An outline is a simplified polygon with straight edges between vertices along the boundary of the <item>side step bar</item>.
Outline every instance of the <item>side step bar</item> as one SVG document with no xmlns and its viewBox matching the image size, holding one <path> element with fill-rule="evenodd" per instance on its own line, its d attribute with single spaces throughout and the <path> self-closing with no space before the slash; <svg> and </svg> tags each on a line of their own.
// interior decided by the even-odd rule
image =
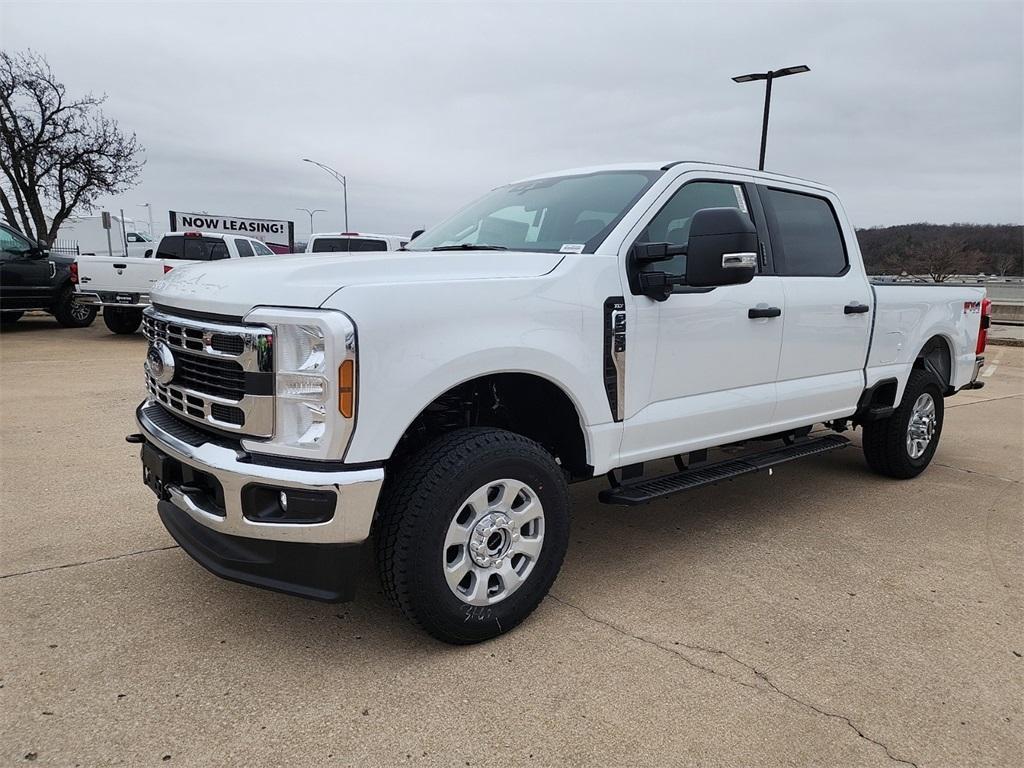
<svg viewBox="0 0 1024 768">
<path fill-rule="evenodd" d="M 658 477 L 631 482 L 603 490 L 599 495 L 599 500 L 606 504 L 637 505 L 653 501 L 683 491 L 714 484 L 772 467 L 776 465 L 849 446 L 849 440 L 839 435 L 828 435 L 823 437 L 804 440 L 793 445 L 783 446 L 758 453 L 705 465 Z"/>
</svg>

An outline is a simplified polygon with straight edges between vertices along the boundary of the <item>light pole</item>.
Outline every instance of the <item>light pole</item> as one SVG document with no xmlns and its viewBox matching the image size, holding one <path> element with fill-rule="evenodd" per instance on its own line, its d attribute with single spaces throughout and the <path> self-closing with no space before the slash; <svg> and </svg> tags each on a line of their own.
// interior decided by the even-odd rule
<svg viewBox="0 0 1024 768">
<path fill-rule="evenodd" d="M 761 73 L 754 73 L 733 77 L 733 81 L 740 83 L 762 80 L 766 80 L 766 85 L 759 165 L 759 170 L 764 170 L 764 165 L 772 83 L 773 79 L 794 74 L 809 72 L 810 68 L 804 64 Z"/>
<path fill-rule="evenodd" d="M 347 181 L 346 177 L 334 169 L 328 166 L 313 160 L 303 157 L 303 161 L 317 166 L 324 170 L 342 184 L 344 192 L 344 211 L 345 231 L 349 232 L 347 202 Z"/>
<path fill-rule="evenodd" d="M 310 220 L 310 234 L 312 235 L 314 231 L 313 228 L 313 217 L 315 213 L 320 212 L 328 212 L 324 209 L 315 209 L 311 210 L 306 208 L 297 208 L 296 210 L 302 211 L 306 212 L 309 216 Z"/>
<path fill-rule="evenodd" d="M 141 204 L 138 204 L 138 207 L 146 207 L 148 212 L 148 217 L 149 233 L 150 238 L 154 238 L 153 225 L 152 207 L 150 203 L 145 203 Z"/>
</svg>

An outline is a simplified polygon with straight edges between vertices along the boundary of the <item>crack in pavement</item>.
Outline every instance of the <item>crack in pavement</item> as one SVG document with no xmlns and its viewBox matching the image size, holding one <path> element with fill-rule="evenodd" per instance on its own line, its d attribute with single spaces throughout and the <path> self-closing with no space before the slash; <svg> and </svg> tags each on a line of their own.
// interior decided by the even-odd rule
<svg viewBox="0 0 1024 768">
<path fill-rule="evenodd" d="M 129 552 L 116 555 L 102 557 L 91 560 L 50 566 L 5 574 L 0 575 L 0 580 L 20 576 L 50 571 L 70 568 L 102 562 L 116 560 L 154 552 L 164 551 L 172 549 L 179 548 L 177 544 Z"/>
<path fill-rule="evenodd" d="M 1018 398 L 1024 396 L 1024 393 L 1017 393 L 1009 395 L 996 397 L 971 401 L 955 403 L 950 405 L 945 405 L 945 410 L 953 408 L 962 407 L 999 401 L 1007 399 Z"/>
<path fill-rule="evenodd" d="M 942 463 L 933 460 L 931 466 L 937 466 L 989 478 L 1013 484 L 1018 484 L 1022 482 L 1021 480 L 1012 479 L 979 471 Z"/>
<path fill-rule="evenodd" d="M 847 716 L 825 710 L 781 689 L 756 667 L 739 659 L 728 651 L 680 642 L 668 646 L 650 638 L 635 634 L 607 620 L 595 616 L 578 606 L 549 592 L 548 597 L 565 606 L 573 609 L 590 621 L 603 626 L 619 634 L 676 656 L 695 669 L 706 672 L 760 693 L 775 693 L 792 702 L 825 717 L 842 722 L 856 733 L 858 737 L 882 749 L 887 758 L 895 762 L 919 768 L 917 763 L 894 755 L 886 744 L 869 736 Z M 679 647 L 712 655 L 724 656 L 750 672 L 759 680 L 763 682 L 763 686 L 750 683 L 700 663 L 679 651 Z"/>
</svg>

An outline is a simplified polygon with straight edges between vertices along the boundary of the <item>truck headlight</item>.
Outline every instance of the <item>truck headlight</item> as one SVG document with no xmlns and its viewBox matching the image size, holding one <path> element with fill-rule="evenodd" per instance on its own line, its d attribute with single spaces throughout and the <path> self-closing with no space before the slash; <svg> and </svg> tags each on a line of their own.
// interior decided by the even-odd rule
<svg viewBox="0 0 1024 768">
<path fill-rule="evenodd" d="M 275 404 L 275 427 L 273 439 L 265 441 L 243 441 L 243 447 L 254 452 L 335 460 L 343 458 L 354 426 L 356 387 L 356 328 L 344 313 L 331 310 L 313 310 L 258 308 L 247 315 L 245 321 L 272 327 L 274 336 Z"/>
</svg>

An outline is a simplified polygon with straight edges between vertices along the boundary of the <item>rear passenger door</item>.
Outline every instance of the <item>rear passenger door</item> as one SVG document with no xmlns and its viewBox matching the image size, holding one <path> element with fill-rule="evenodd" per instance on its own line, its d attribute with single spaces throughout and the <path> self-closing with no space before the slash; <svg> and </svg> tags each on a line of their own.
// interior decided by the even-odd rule
<svg viewBox="0 0 1024 768">
<path fill-rule="evenodd" d="M 855 233 L 845 230 L 837 211 L 839 203 L 833 195 L 822 190 L 776 185 L 757 187 L 768 223 L 776 273 L 781 276 L 785 300 L 782 347 L 779 365 L 776 408 L 772 423 L 779 427 L 800 426 L 851 414 L 864 387 L 863 371 L 870 336 L 872 295 L 860 260 L 849 257 L 855 242 Z"/>
</svg>

